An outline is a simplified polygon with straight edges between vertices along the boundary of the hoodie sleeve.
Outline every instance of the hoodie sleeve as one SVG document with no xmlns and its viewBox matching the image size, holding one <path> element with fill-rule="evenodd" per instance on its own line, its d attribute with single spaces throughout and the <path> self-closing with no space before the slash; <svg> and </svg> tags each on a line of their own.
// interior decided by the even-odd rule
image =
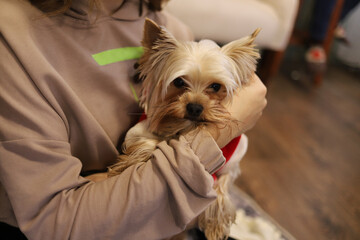
<svg viewBox="0 0 360 240">
<path fill-rule="evenodd" d="M 119 175 L 96 183 L 87 181 L 78 176 L 81 166 L 81 162 L 70 154 L 69 144 L 65 142 L 52 140 L 22 139 L 10 141 L 2 141 L 0 145 L 0 180 L 7 193 L 20 228 L 29 239 L 162 239 L 173 235 L 183 230 L 189 222 L 197 216 L 215 199 L 216 195 L 212 187 L 213 179 L 199 159 L 195 152 L 203 151 L 201 145 L 206 144 L 209 148 L 216 149 L 214 142 L 205 140 L 200 144 L 194 142 L 189 143 L 183 137 L 179 141 L 173 140 L 168 144 L 164 142 L 160 143 L 154 153 L 154 157 L 151 161 L 131 166 Z M 210 153 L 200 153 L 202 161 L 207 162 L 211 168 L 223 161 L 221 154 L 215 150 Z M 198 138 L 202 135 L 207 133 L 199 133 Z M 197 148 L 190 148 L 195 144 Z"/>
</svg>

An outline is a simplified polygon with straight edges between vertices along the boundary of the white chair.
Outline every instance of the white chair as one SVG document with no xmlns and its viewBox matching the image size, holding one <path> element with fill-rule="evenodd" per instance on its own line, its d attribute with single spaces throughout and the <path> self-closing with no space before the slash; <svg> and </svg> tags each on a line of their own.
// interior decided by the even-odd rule
<svg viewBox="0 0 360 240">
<path fill-rule="evenodd" d="M 211 39 L 221 44 L 225 44 L 230 41 L 235 40 L 250 34 L 258 27 L 262 29 L 255 42 L 259 48 L 264 50 L 262 57 L 262 63 L 258 73 L 265 83 L 271 76 L 277 72 L 278 68 L 292 32 L 299 5 L 299 0 L 170 0 L 165 9 L 189 26 L 197 40 L 204 39 Z"/>
</svg>

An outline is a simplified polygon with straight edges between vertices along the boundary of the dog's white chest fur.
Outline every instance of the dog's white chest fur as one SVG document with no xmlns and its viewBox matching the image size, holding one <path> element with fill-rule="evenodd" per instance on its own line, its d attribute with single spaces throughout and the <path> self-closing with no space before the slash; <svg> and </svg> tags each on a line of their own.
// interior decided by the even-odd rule
<svg viewBox="0 0 360 240">
<path fill-rule="evenodd" d="M 159 138 L 149 131 L 148 130 L 148 120 L 144 120 L 140 122 L 139 122 L 128 131 L 125 138 L 125 142 L 126 142 L 132 139 L 137 138 L 137 139 L 142 138 L 149 140 L 150 139 L 157 139 Z"/>
<path fill-rule="evenodd" d="M 132 149 L 131 154 L 134 159 L 141 159 L 141 161 L 147 161 L 152 156 L 152 152 L 156 149 L 156 145 L 162 140 L 160 138 L 148 130 L 148 121 L 147 119 L 138 123 L 127 132 L 124 143 L 123 147 L 126 149 Z"/>
</svg>

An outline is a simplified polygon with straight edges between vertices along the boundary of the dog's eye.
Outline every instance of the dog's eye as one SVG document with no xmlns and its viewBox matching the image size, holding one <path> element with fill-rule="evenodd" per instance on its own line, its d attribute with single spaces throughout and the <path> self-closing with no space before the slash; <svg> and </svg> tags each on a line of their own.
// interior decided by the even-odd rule
<svg viewBox="0 0 360 240">
<path fill-rule="evenodd" d="M 221 86 L 221 84 L 217 83 L 213 83 L 208 87 L 211 88 L 215 91 L 213 92 L 218 92 L 220 90 Z"/>
<path fill-rule="evenodd" d="M 182 78 L 179 77 L 174 80 L 173 81 L 174 86 L 178 88 L 181 88 L 185 86 L 186 84 Z"/>
</svg>

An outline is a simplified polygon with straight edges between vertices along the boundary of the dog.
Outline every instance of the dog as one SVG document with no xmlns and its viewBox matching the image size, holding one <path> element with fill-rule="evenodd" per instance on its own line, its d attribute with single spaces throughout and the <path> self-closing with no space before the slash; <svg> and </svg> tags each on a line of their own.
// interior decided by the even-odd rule
<svg viewBox="0 0 360 240">
<path fill-rule="evenodd" d="M 198 131 L 206 127 L 220 128 L 231 122 L 236 122 L 225 108 L 225 104 L 230 102 L 236 89 L 247 83 L 255 71 L 259 54 L 253 43 L 260 29 L 255 30 L 251 35 L 229 43 L 222 47 L 210 40 L 203 40 L 199 42 L 186 41 L 178 41 L 163 27 L 146 18 L 145 23 L 142 44 L 145 53 L 139 60 L 139 75 L 143 85 L 141 90 L 140 103 L 147 117 L 145 121 L 140 122 L 128 131 L 122 147 L 123 154 L 119 155 L 117 163 L 109 168 L 108 175 L 113 176 L 119 174 L 131 165 L 141 162 L 146 162 L 152 158 L 152 154 L 159 142 L 177 138 L 181 135 L 193 131 Z M 228 196 L 228 187 L 235 175 L 228 173 L 219 176 L 214 186 L 218 195 L 217 200 L 206 209 L 198 218 L 199 228 L 204 231 L 208 240 L 223 239 L 228 236 L 231 225 L 235 219 L 235 210 Z"/>
</svg>

